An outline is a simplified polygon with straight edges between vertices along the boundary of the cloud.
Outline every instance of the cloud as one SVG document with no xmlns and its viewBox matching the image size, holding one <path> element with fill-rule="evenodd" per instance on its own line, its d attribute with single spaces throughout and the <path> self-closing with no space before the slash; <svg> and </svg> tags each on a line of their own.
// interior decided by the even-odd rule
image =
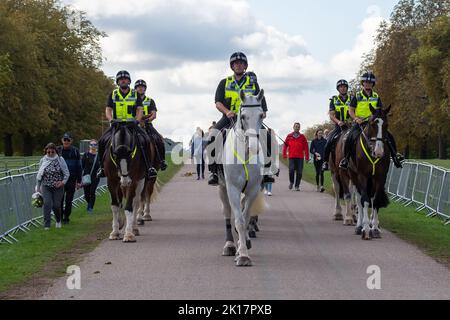
<svg viewBox="0 0 450 320">
<path fill-rule="evenodd" d="M 288 134 L 294 121 L 300 121 L 304 129 L 314 124 L 324 122 L 327 118 L 328 98 L 336 92 L 334 86 L 337 79 L 353 77 L 360 66 L 362 55 L 372 49 L 375 32 L 381 20 L 379 7 L 373 6 L 368 8 L 367 15 L 360 24 L 358 37 L 348 40 L 348 49 L 337 53 L 328 61 L 321 61 L 312 55 L 302 35 L 286 33 L 253 17 L 248 1 L 244 0 L 223 1 L 215 0 L 174 0 L 170 1 L 154 0 L 108 1 L 107 7 L 98 1 L 86 0 L 64 0 L 78 9 L 84 10 L 95 25 L 110 36 L 101 41 L 106 60 L 103 68 L 108 75 L 115 75 L 117 70 L 126 69 L 131 72 L 133 80 L 144 78 L 149 85 L 148 94 L 155 99 L 159 112 L 155 125 L 162 134 L 174 138 L 184 135 L 190 136 L 198 125 L 206 131 L 213 120 L 218 120 L 221 116 L 214 106 L 214 94 L 219 81 L 231 73 L 228 62 L 230 54 L 235 51 L 244 51 L 249 59 L 249 69 L 257 73 L 260 85 L 266 90 L 269 112 L 267 122 L 283 135 Z"/>
</svg>

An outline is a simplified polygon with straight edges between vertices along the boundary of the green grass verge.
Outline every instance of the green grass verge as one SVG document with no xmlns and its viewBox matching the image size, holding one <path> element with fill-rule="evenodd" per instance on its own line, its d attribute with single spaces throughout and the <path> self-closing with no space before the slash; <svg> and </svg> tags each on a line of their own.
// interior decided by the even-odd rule
<svg viewBox="0 0 450 320">
<path fill-rule="evenodd" d="M 380 210 L 380 226 L 390 231 L 400 238 L 410 243 L 415 245 L 424 252 L 446 266 L 450 268 L 450 231 L 449 226 L 445 226 L 439 218 L 427 218 L 424 212 L 416 212 L 415 207 L 411 206 L 405 207 L 392 201 L 387 208 Z M 304 180 L 315 185 L 315 170 L 314 165 L 309 163 L 304 166 L 303 177 Z M 334 196 L 330 172 L 326 171 L 324 179 L 324 186 L 329 194 Z M 286 160 L 281 160 L 286 164 Z"/>
<path fill-rule="evenodd" d="M 32 232 L 14 235 L 20 241 L 15 244 L 0 244 L 0 294 L 37 276 L 48 277 L 52 278 L 63 275 L 67 266 L 73 264 L 80 258 L 80 254 L 91 251 L 106 237 L 110 230 L 112 217 L 110 209 L 110 197 L 108 193 L 97 198 L 93 215 L 87 214 L 84 207 L 73 210 L 70 224 L 60 229 L 51 228 L 48 232 L 42 229 L 33 228 Z M 169 166 L 167 170 L 159 173 L 159 182 L 161 186 L 168 182 L 180 169 L 183 165 L 174 165 L 168 160 Z"/>
</svg>

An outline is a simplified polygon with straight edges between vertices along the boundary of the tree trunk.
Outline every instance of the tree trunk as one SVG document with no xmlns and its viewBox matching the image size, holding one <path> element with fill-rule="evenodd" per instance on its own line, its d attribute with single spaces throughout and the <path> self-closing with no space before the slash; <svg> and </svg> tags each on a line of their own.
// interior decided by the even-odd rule
<svg viewBox="0 0 450 320">
<path fill-rule="evenodd" d="M 410 146 L 408 143 L 405 147 L 404 152 L 404 157 L 407 159 L 411 158 L 410 157 Z"/>
<path fill-rule="evenodd" d="M 428 159 L 428 154 L 427 141 L 423 141 L 421 144 L 420 149 L 420 159 Z"/>
<path fill-rule="evenodd" d="M 23 135 L 23 156 L 32 156 L 33 154 L 33 139 L 29 132 L 25 132 Z"/>
<path fill-rule="evenodd" d="M 441 159 L 447 159 L 447 143 L 445 135 L 443 135 L 440 131 L 438 138 L 438 158 Z"/>
<path fill-rule="evenodd" d="M 13 156 L 13 143 L 12 139 L 13 135 L 9 133 L 5 133 L 4 136 L 4 155 L 7 156 Z"/>
</svg>

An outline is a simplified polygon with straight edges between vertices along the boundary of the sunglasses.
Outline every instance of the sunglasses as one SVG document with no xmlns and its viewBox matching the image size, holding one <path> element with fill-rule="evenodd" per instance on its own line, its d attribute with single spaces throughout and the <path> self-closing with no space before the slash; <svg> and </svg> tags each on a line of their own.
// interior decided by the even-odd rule
<svg viewBox="0 0 450 320">
<path fill-rule="evenodd" d="M 66 142 L 70 142 L 73 140 L 66 138 L 64 138 L 63 141 Z"/>
<path fill-rule="evenodd" d="M 99 145 L 97 144 L 91 144 L 88 146 L 92 147 L 96 147 Z"/>
</svg>

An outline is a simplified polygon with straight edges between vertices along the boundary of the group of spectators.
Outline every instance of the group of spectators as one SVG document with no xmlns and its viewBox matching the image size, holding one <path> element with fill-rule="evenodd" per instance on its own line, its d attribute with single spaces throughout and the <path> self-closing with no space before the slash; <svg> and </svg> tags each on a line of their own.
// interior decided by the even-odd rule
<svg viewBox="0 0 450 320">
<path fill-rule="evenodd" d="M 76 189 L 84 188 L 84 193 L 87 204 L 87 212 L 91 213 L 94 207 L 96 190 L 99 183 L 99 179 L 96 174 L 98 170 L 100 162 L 97 156 L 98 144 L 96 140 L 91 140 L 89 144 L 89 151 L 84 153 L 82 157 L 78 149 L 72 145 L 73 139 L 69 133 L 65 133 L 62 138 L 62 146 L 57 146 L 53 143 L 48 143 L 44 149 L 45 155 L 40 161 L 35 190 L 42 195 L 43 201 L 44 229 L 49 230 L 51 223 L 51 211 L 53 210 L 56 221 L 56 228 L 61 228 L 63 224 L 69 224 L 72 210 L 72 203 Z"/>
</svg>

